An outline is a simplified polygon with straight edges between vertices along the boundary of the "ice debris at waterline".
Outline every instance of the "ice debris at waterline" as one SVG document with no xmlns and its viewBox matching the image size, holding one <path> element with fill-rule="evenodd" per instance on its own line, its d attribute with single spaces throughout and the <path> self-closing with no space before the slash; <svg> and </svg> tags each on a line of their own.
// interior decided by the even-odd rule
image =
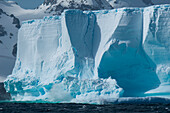
<svg viewBox="0 0 170 113">
<path fill-rule="evenodd" d="M 37 100 L 57 102 L 81 102 L 94 103 L 109 99 L 116 99 L 120 97 L 127 97 L 164 96 L 170 96 L 170 5 L 160 5 L 144 8 L 125 8 L 109 10 L 89 11 L 71 10 L 67 10 L 60 16 L 45 17 L 44 19 L 25 21 L 19 31 L 17 60 L 12 74 L 6 79 L 5 84 L 6 90 L 11 93 L 13 99 L 22 101 L 31 100 L 29 101 Z"/>
</svg>

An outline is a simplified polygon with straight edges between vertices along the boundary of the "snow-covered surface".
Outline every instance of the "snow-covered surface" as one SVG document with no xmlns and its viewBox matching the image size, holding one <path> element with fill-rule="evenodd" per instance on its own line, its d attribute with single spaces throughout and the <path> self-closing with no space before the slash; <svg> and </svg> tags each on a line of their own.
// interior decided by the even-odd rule
<svg viewBox="0 0 170 113">
<path fill-rule="evenodd" d="M 65 10 L 63 9 L 74 9 L 89 10 L 93 10 L 108 9 L 112 9 L 113 7 L 105 0 L 45 0 L 44 4 L 43 5 L 44 8 L 44 5 L 48 7 L 46 11 L 46 13 L 57 14 L 61 15 L 60 14 Z"/>
<path fill-rule="evenodd" d="M 89 11 L 71 10 L 67 10 L 60 16 L 50 16 L 43 19 L 37 19 L 23 22 L 20 30 L 19 31 L 17 60 L 12 75 L 9 76 L 5 82 L 6 90 L 11 93 L 14 100 L 36 100 L 60 102 L 76 102 L 99 103 L 104 100 L 115 100 L 123 96 L 132 96 L 136 97 L 155 96 L 170 95 L 169 89 L 170 85 L 169 76 L 170 71 L 169 66 L 170 62 L 169 35 L 169 25 L 170 19 L 169 17 L 170 5 L 160 5 L 144 8 L 125 8 L 109 10 Z M 166 84 L 166 88 L 161 86 Z"/>
<path fill-rule="evenodd" d="M 166 4 L 170 4 L 170 1 L 168 0 L 105 0 L 114 8 L 129 7 L 144 7 L 154 5 Z"/>
<path fill-rule="evenodd" d="M 47 8 L 45 12 L 45 13 L 56 14 L 61 14 L 64 10 L 65 9 L 74 9 L 89 10 L 93 10 L 106 9 L 110 9 L 126 7 L 144 7 L 153 5 L 166 4 L 170 4 L 170 0 L 45 0 L 44 4 L 42 4 L 39 8 L 46 6 Z"/>
<path fill-rule="evenodd" d="M 20 21 L 28 20 L 33 19 L 40 19 L 44 17 L 44 16 L 48 16 L 48 14 L 43 13 L 46 11 L 47 7 L 45 5 L 40 9 L 24 9 L 19 6 L 16 2 L 10 1 L 2 1 L 4 0 L 0 1 L 0 8 L 6 12 L 8 14 L 12 14 L 16 17 L 20 19 Z"/>
</svg>

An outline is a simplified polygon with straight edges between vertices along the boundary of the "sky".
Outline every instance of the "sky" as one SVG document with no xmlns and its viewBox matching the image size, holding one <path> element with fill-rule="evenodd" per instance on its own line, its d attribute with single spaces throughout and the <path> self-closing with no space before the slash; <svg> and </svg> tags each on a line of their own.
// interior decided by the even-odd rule
<svg viewBox="0 0 170 113">
<path fill-rule="evenodd" d="M 29 9 L 33 9 L 37 7 L 45 1 L 43 0 L 5 0 L 8 1 L 16 1 L 22 8 Z"/>
</svg>

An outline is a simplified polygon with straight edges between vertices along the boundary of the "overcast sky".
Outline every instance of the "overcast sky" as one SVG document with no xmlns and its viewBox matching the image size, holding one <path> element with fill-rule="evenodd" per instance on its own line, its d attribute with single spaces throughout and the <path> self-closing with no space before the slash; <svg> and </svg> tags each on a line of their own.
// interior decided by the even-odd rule
<svg viewBox="0 0 170 113">
<path fill-rule="evenodd" d="M 15 1 L 22 7 L 28 9 L 32 9 L 37 7 L 41 4 L 42 4 L 44 0 L 6 0 L 9 1 Z"/>
</svg>

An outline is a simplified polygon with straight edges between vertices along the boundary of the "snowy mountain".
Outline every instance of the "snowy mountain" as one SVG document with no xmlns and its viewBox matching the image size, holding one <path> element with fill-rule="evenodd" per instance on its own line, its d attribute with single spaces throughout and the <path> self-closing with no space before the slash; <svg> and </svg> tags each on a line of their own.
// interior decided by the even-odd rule
<svg viewBox="0 0 170 113">
<path fill-rule="evenodd" d="M 74 9 L 89 10 L 93 10 L 108 9 L 112 9 L 112 6 L 105 0 L 45 0 L 43 4 L 44 5 L 48 6 L 47 10 L 46 11 L 46 12 L 56 14 L 61 14 L 64 10 L 65 9 Z"/>
<path fill-rule="evenodd" d="M 35 19 L 39 19 L 45 17 L 43 16 L 47 16 L 50 14 L 46 14 L 44 13 L 47 8 L 45 5 L 43 8 L 39 9 L 24 9 L 19 6 L 16 2 L 10 1 L 5 1 L 1 0 L 0 3 L 0 8 L 4 11 L 9 14 L 12 14 L 20 20 L 20 22 L 25 21 L 23 20 Z"/>
<path fill-rule="evenodd" d="M 168 0 L 107 0 L 110 5 L 114 8 L 129 7 L 144 7 L 154 5 L 166 4 L 170 4 L 170 1 Z"/>
<path fill-rule="evenodd" d="M 6 79 L 6 75 L 10 74 L 14 65 L 16 54 L 17 49 L 16 49 L 17 47 L 17 43 L 16 45 L 17 40 L 17 36 L 18 30 L 20 27 L 20 23 L 19 19 L 15 17 L 15 16 L 11 14 L 7 14 L 5 11 L 0 8 L 0 79 L 1 79 L 0 81 L 4 79 L 5 77 Z"/>
<path fill-rule="evenodd" d="M 153 5 L 164 4 L 169 4 L 170 2 L 170 0 L 45 0 L 44 3 L 38 8 L 43 8 L 45 5 L 47 8 L 45 12 L 45 13 L 49 13 L 54 15 L 58 14 L 60 15 L 64 10 L 65 9 L 75 9 L 88 10 L 92 10 L 109 9 L 117 8 L 128 7 L 144 7 Z"/>
</svg>

